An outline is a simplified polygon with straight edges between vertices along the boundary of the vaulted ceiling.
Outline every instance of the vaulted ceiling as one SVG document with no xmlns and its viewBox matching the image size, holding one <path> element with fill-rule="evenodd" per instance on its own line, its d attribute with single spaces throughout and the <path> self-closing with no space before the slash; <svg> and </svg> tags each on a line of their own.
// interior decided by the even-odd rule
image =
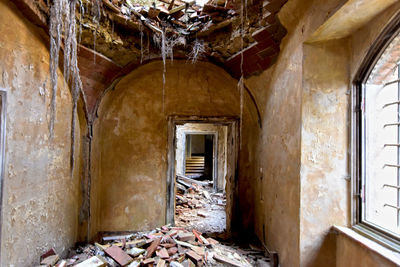
<svg viewBox="0 0 400 267">
<path fill-rule="evenodd" d="M 199 52 L 197 60 L 209 61 L 223 68 L 236 78 L 243 76 L 247 77 L 259 73 L 272 65 L 278 56 L 280 43 L 286 32 L 285 28 L 279 22 L 277 14 L 287 0 L 241 0 L 211 0 L 203 6 L 189 0 L 162 0 L 148 7 L 133 3 L 129 0 L 82 0 L 84 9 L 77 13 L 77 21 L 80 28 L 78 59 L 89 121 L 93 118 L 97 106 L 105 90 L 111 86 L 114 82 L 137 67 L 149 61 L 162 58 L 162 42 L 160 32 L 164 32 L 166 46 L 169 51 L 164 51 L 171 57 L 182 59 L 193 60 L 194 52 Z M 48 32 L 49 8 L 46 0 L 15 0 L 14 2 L 25 16 L 33 23 L 45 30 L 43 34 L 45 38 Z M 96 21 L 96 15 L 93 11 L 94 3 L 100 3 L 100 19 Z"/>
</svg>

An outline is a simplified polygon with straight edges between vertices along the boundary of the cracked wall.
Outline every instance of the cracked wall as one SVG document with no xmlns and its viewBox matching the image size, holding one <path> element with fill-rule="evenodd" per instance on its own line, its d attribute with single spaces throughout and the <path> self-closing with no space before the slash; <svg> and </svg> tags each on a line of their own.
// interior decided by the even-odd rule
<svg viewBox="0 0 400 267">
<path fill-rule="evenodd" d="M 57 120 L 55 126 L 55 136 L 53 141 L 48 141 L 49 133 L 48 127 L 50 116 L 50 100 L 51 94 L 49 78 L 49 54 L 46 41 L 42 39 L 42 33 L 22 16 L 11 1 L 0 0 L 0 74 L 0 86 L 6 90 L 7 96 L 5 170 L 3 194 L 1 250 L 1 266 L 32 266 L 37 264 L 41 254 L 54 246 L 58 253 L 63 253 L 74 244 L 77 238 L 79 199 L 79 168 L 77 167 L 72 178 L 70 174 L 70 133 L 72 104 L 69 89 L 63 87 L 62 75 L 59 71 L 59 88 L 57 98 Z M 80 142 L 77 137 L 75 146 L 79 147 Z M 81 157 L 76 154 L 76 162 Z M 75 136 L 79 136 L 79 127 Z"/>
</svg>

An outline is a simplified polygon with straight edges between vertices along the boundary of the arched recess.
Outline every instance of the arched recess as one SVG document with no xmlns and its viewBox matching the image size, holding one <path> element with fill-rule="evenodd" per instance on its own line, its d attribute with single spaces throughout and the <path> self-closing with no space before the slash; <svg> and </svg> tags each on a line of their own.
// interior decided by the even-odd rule
<svg viewBox="0 0 400 267">
<path fill-rule="evenodd" d="M 163 61 L 154 61 L 138 68 L 121 79 L 114 88 L 105 94 L 98 110 L 98 117 L 93 126 L 93 136 L 91 168 L 92 179 L 90 192 L 91 212 L 91 237 L 100 231 L 121 231 L 150 229 L 164 224 L 166 220 L 166 191 L 168 140 L 168 118 L 173 115 L 211 117 L 240 117 L 240 94 L 237 86 L 238 82 L 222 69 L 210 63 L 200 62 L 193 65 L 181 60 L 166 63 L 165 85 L 163 90 Z M 243 122 L 243 127 L 258 127 L 257 111 L 250 97 L 245 94 Z M 250 150 L 245 146 L 244 151 Z M 242 142 L 246 142 L 244 135 Z"/>
</svg>

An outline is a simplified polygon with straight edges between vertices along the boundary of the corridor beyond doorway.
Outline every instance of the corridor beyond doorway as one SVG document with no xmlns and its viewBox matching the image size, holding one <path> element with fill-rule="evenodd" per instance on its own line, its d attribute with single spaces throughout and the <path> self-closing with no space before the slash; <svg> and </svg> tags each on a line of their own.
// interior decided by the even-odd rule
<svg viewBox="0 0 400 267">
<path fill-rule="evenodd" d="M 182 227 L 195 228 L 204 233 L 223 233 L 226 229 L 226 195 L 225 191 L 227 170 L 227 134 L 228 126 L 224 125 L 208 123 L 185 123 L 176 126 L 175 167 L 176 173 L 175 188 L 175 224 Z"/>
<path fill-rule="evenodd" d="M 185 147 L 185 165 L 184 163 L 185 171 L 185 176 L 192 178 L 204 180 L 213 180 L 213 170 L 215 169 L 214 162 L 214 145 L 214 134 L 186 134 Z"/>
</svg>

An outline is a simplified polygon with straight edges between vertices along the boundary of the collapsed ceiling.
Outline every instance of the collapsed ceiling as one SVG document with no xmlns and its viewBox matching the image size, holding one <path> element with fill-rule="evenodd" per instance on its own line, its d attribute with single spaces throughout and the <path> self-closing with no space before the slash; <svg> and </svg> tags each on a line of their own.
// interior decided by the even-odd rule
<svg viewBox="0 0 400 267">
<path fill-rule="evenodd" d="M 162 0 L 155 2 L 132 0 L 82 0 L 76 15 L 80 46 L 78 53 L 79 67 L 84 91 L 86 95 L 86 103 L 89 115 L 93 113 L 104 91 L 118 78 L 131 71 L 139 65 L 154 59 L 176 58 L 185 59 L 193 62 L 197 60 L 209 61 L 222 67 L 237 78 L 242 76 L 247 77 L 260 72 L 272 65 L 277 57 L 281 40 L 287 32 L 277 19 L 277 13 L 287 0 L 210 0 L 204 4 L 191 0 Z M 43 0 L 28 1 L 24 0 L 16 0 L 15 2 L 21 11 L 34 23 L 48 30 L 49 20 L 49 5 Z"/>
</svg>

